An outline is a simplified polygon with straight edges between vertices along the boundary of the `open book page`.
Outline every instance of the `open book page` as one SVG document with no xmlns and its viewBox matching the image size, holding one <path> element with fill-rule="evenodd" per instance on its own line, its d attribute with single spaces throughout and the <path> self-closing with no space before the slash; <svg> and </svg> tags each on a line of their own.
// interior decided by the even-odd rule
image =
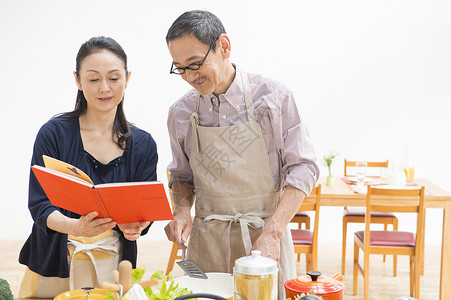
<svg viewBox="0 0 451 300">
<path fill-rule="evenodd" d="M 108 217 L 107 213 L 98 202 L 93 187 L 93 185 L 77 177 L 46 168 L 36 165 L 32 166 L 33 171 L 40 183 L 50 201 L 54 205 L 81 215 L 85 215 L 90 212 L 95 211 L 99 212 L 99 217 Z"/>
<path fill-rule="evenodd" d="M 93 184 L 77 176 L 71 175 L 73 174 L 64 173 L 60 171 L 44 167 L 37 165 L 35 165 L 31 167 L 34 171 L 34 172 L 42 186 L 41 177 L 42 176 L 37 176 L 35 169 L 36 170 L 40 170 L 38 171 L 49 173 L 53 175 L 54 176 L 60 177 L 78 183 L 76 184 L 81 184 L 90 188 L 93 188 L 94 186 Z"/>
<path fill-rule="evenodd" d="M 129 183 L 126 185 L 99 185 L 95 188 L 111 218 L 119 224 L 124 223 L 129 223 L 143 221 L 150 221 L 173 220 L 172 212 L 165 192 L 163 183 L 159 182 L 142 182 L 140 183 Z"/>
<path fill-rule="evenodd" d="M 91 184 L 93 184 L 92 180 L 90 179 L 88 175 L 78 168 L 67 163 L 51 157 L 44 155 L 43 156 L 44 163 L 46 168 L 61 172 L 81 179 L 90 183 Z"/>
</svg>

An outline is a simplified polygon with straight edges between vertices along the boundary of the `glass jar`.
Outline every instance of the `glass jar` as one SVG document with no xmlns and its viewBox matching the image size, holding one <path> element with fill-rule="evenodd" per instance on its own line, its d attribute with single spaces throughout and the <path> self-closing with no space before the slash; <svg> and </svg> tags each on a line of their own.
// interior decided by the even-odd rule
<svg viewBox="0 0 451 300">
<path fill-rule="evenodd" d="M 277 262 L 270 258 L 262 256 L 261 252 L 257 250 L 252 251 L 250 256 L 241 257 L 235 261 L 235 266 L 233 271 L 234 277 L 234 300 L 276 300 L 278 292 L 277 285 L 278 271 Z"/>
</svg>

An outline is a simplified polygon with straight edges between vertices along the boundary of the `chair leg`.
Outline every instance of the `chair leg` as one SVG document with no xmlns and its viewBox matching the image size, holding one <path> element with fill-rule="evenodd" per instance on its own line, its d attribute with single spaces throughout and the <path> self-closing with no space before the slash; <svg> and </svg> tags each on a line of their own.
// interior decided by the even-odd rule
<svg viewBox="0 0 451 300">
<path fill-rule="evenodd" d="M 306 270 L 307 272 L 312 271 L 313 271 L 312 266 L 312 254 L 307 253 L 305 254 L 306 256 Z"/>
<path fill-rule="evenodd" d="M 363 297 L 365 300 L 368 300 L 370 296 L 370 254 L 367 252 L 369 251 L 364 251 L 363 254 L 363 286 L 364 290 Z"/>
<path fill-rule="evenodd" d="M 310 222 L 306 222 L 304 223 L 305 225 L 306 230 L 310 230 Z"/>
<path fill-rule="evenodd" d="M 423 234 L 423 238 L 421 242 L 420 261 L 421 269 L 421 275 L 424 275 L 424 265 L 425 249 L 425 237 Z"/>
<path fill-rule="evenodd" d="M 413 297 L 414 297 L 414 267 L 415 269 L 414 263 L 413 256 L 409 256 L 409 267 L 410 271 L 409 276 L 410 274 L 410 296 Z"/>
<path fill-rule="evenodd" d="M 174 265 L 178 250 L 179 249 L 177 244 L 175 243 L 173 243 L 172 248 L 169 259 L 165 275 L 168 275 L 172 270 Z"/>
<path fill-rule="evenodd" d="M 384 225 L 384 231 L 387 231 L 388 229 L 388 225 L 386 222 Z M 385 264 L 386 260 L 386 256 L 387 255 L 383 254 L 383 261 Z"/>
<path fill-rule="evenodd" d="M 357 267 L 359 259 L 359 248 L 355 242 L 354 245 L 354 254 L 353 273 L 353 295 L 355 296 L 357 295 L 357 291 L 358 273 L 358 269 Z"/>
<path fill-rule="evenodd" d="M 369 251 L 364 251 L 364 292 L 364 300 L 368 300 L 369 298 L 369 272 L 370 254 L 367 252 Z"/>
<path fill-rule="evenodd" d="M 312 270 L 314 271 L 318 270 L 317 259 L 317 255 L 316 253 L 312 253 Z"/>
<path fill-rule="evenodd" d="M 422 257 L 424 257 L 425 256 L 416 257 L 415 255 L 414 262 L 414 292 L 415 292 L 413 297 L 417 299 L 420 299 L 420 278 L 421 268 L 423 265 Z"/>
<path fill-rule="evenodd" d="M 393 276 L 396 277 L 397 275 L 397 255 L 393 255 Z M 394 231 L 397 231 L 398 229 L 398 219 L 394 219 L 393 221 L 393 225 L 392 226 Z"/>
<path fill-rule="evenodd" d="M 347 222 L 343 217 L 343 221 L 342 238 L 342 275 L 345 275 L 345 270 L 346 252 L 346 244 L 347 226 Z"/>
</svg>

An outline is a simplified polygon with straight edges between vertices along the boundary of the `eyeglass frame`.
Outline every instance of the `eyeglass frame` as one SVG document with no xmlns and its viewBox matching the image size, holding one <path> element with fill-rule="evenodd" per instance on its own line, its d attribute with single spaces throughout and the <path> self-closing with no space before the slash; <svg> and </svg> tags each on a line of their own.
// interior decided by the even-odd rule
<svg viewBox="0 0 451 300">
<path fill-rule="evenodd" d="M 171 65 L 171 67 L 170 74 L 181 75 L 185 74 L 187 69 L 189 70 L 196 71 L 200 69 L 204 63 L 208 55 L 212 49 L 213 45 L 215 44 L 219 37 L 218 37 L 211 43 L 209 49 L 203 59 L 200 63 L 196 62 L 192 63 L 185 67 L 175 67 L 173 62 Z M 175 70 L 180 70 L 184 72 L 177 73 L 179 72 L 175 72 Z M 193 68 L 194 65 L 197 68 Z"/>
</svg>

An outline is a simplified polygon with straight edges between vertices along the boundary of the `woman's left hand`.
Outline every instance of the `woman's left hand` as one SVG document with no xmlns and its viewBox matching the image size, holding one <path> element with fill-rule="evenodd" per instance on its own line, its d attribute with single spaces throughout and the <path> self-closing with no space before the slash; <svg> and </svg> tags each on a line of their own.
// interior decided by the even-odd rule
<svg viewBox="0 0 451 300">
<path fill-rule="evenodd" d="M 135 241 L 136 240 L 140 237 L 142 230 L 146 228 L 150 223 L 151 222 L 139 222 L 137 223 L 118 224 L 118 226 L 123 233 L 125 238 L 131 241 Z"/>
</svg>

